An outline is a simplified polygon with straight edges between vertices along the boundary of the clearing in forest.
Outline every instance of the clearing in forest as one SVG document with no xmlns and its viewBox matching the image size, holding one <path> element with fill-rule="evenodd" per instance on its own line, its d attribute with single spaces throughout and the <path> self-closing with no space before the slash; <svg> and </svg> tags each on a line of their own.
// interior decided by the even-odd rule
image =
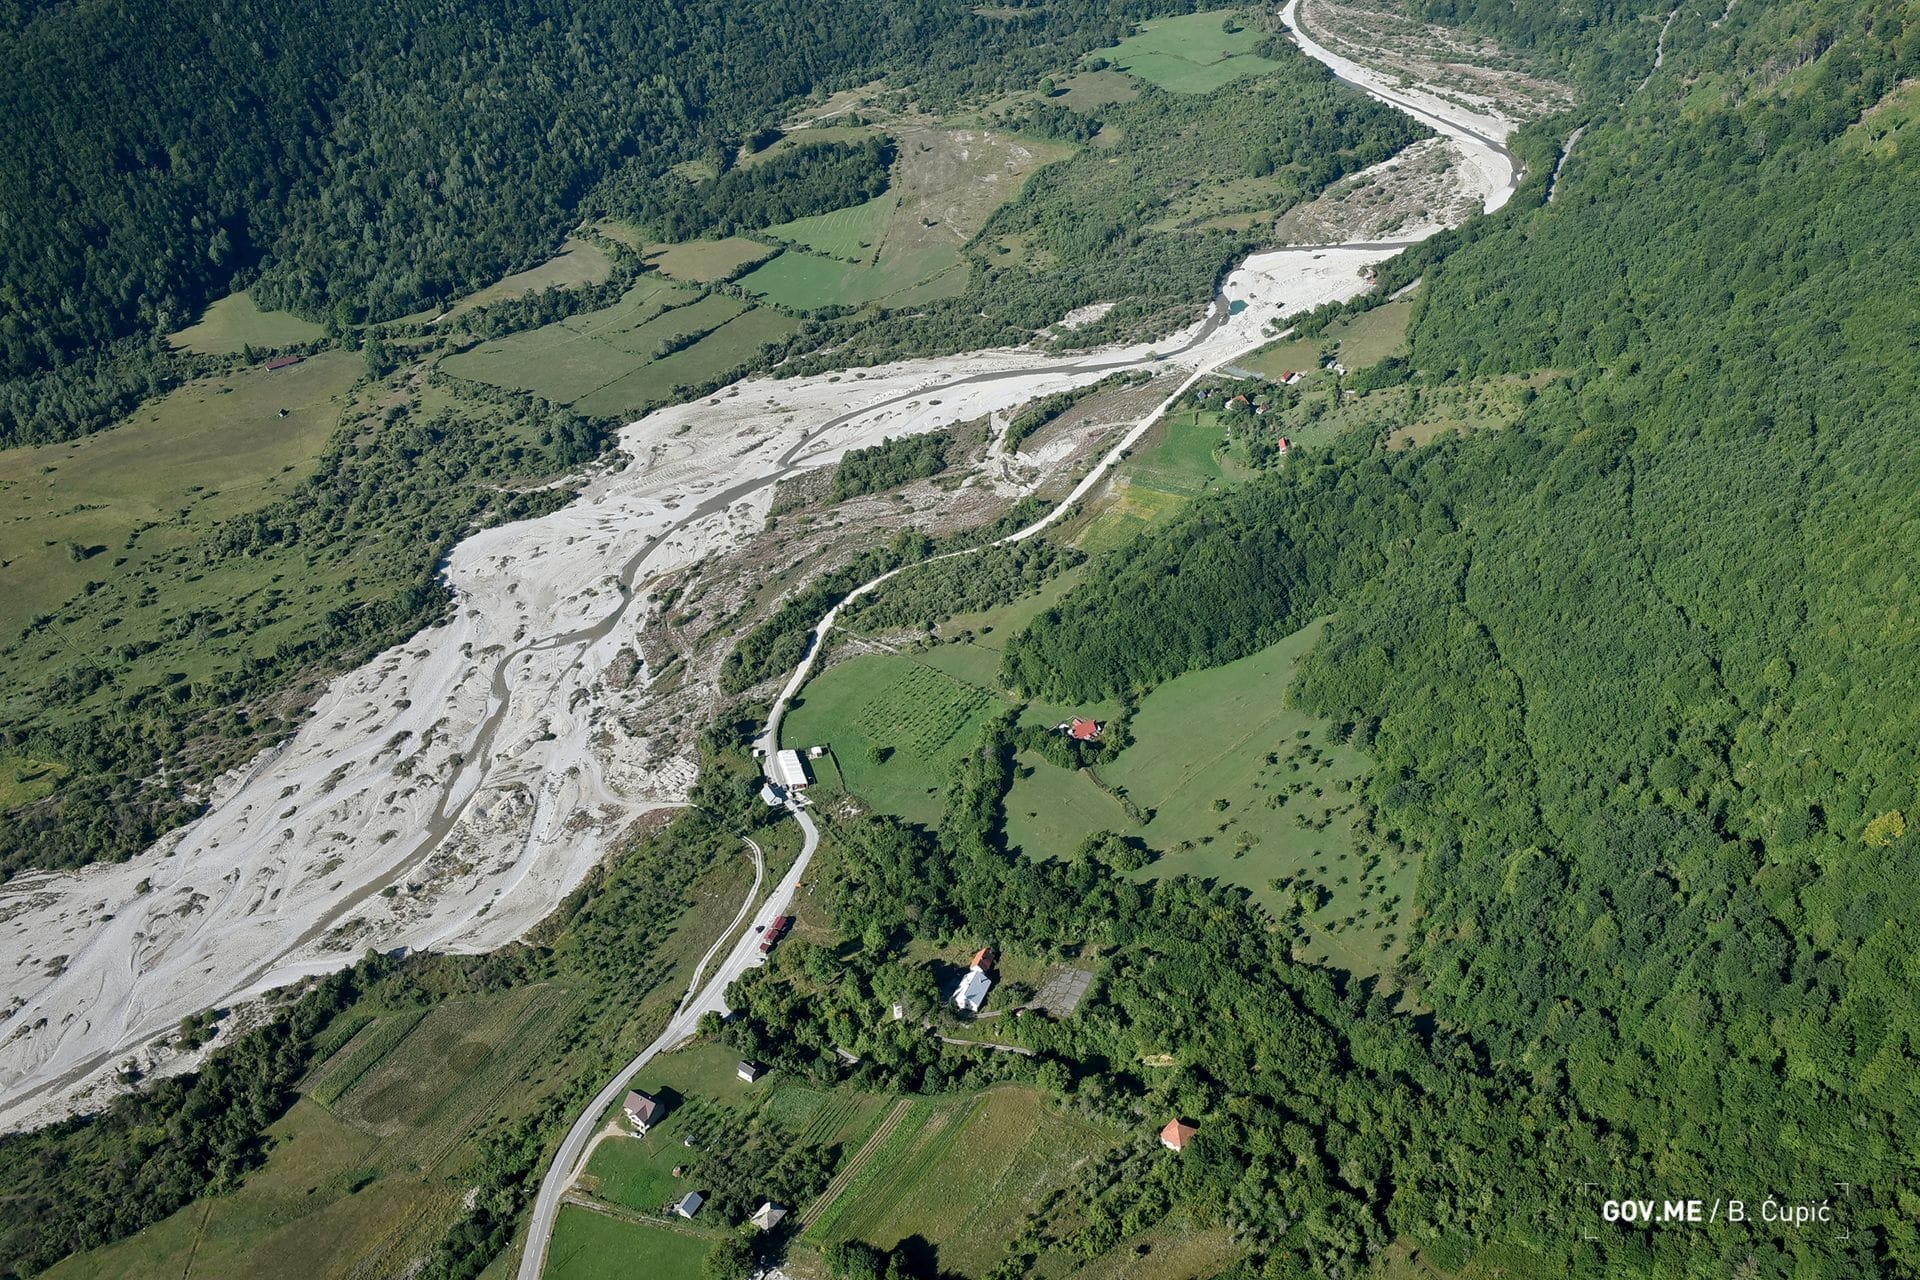
<svg viewBox="0 0 1920 1280">
<path fill-rule="evenodd" d="M 239 354 L 249 345 L 263 349 L 271 349 L 317 341 L 325 334 L 321 325 L 283 311 L 262 310 L 247 291 L 228 296 L 208 305 L 197 322 L 171 335 L 168 341 L 175 347 L 195 353 L 215 355 Z"/>
<path fill-rule="evenodd" d="M 354 355 L 330 350 L 278 371 L 258 366 L 187 384 L 142 407 L 114 427 L 65 443 L 0 450 L 0 641 L 9 640 L 36 614 L 55 608 L 94 581 L 110 579 L 201 539 L 221 520 L 258 508 L 294 490 L 309 475 L 341 417 L 344 396 L 361 372 L 362 362 Z"/>
<path fill-rule="evenodd" d="M 1265 74 L 1281 64 L 1255 53 L 1267 34 L 1256 18 L 1244 11 L 1212 10 L 1144 23 L 1142 31 L 1102 53 L 1116 68 L 1173 93 L 1205 94 L 1240 79 Z"/>
</svg>

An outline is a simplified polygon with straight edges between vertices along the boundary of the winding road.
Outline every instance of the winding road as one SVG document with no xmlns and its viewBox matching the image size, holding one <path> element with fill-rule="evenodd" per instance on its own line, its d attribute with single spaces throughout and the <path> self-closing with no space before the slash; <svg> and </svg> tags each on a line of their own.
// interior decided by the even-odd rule
<svg viewBox="0 0 1920 1280">
<path fill-rule="evenodd" d="M 789 801 L 788 808 L 803 831 L 803 847 L 790 868 L 764 900 L 719 967 L 702 983 L 700 976 L 727 935 L 700 961 L 686 998 L 661 1033 L 604 1086 L 572 1126 L 554 1154 L 536 1197 L 517 1274 L 520 1280 L 539 1280 L 560 1207 L 579 1175 L 603 1117 L 633 1075 L 660 1054 L 691 1038 L 705 1012 L 726 1013 L 725 993 L 729 985 L 763 960 L 756 943 L 773 917 L 785 913 L 818 846 L 820 833 L 802 801 Z M 1300 48 L 1351 86 L 1418 119 L 1460 145 L 1461 164 L 1501 162 L 1506 166 L 1505 187 L 1493 186 L 1484 203 L 1488 213 L 1498 208 L 1520 181 L 1521 163 L 1478 115 L 1457 119 L 1445 102 L 1392 90 L 1370 71 L 1317 45 L 1298 25 L 1299 0 L 1290 0 L 1282 13 Z M 1136 421 L 1062 501 L 1029 525 L 992 543 L 935 557 L 947 559 L 1029 539 L 1056 523 L 1105 481 L 1156 421 L 1200 380 L 1273 341 L 1264 334 L 1256 341 L 1214 353 L 1196 363 L 1169 396 Z M 813 673 L 829 632 L 846 606 L 929 560 L 895 569 L 857 587 L 827 613 L 811 633 L 806 653 L 782 688 L 756 741 L 768 754 L 778 749 L 784 713 Z M 781 458 L 782 466 L 799 468 L 804 448 L 824 431 L 883 406 L 973 382 L 1021 376 L 1024 369 L 976 375 L 865 404 L 807 434 Z M 1204 324 L 1181 348 L 1153 356 L 1082 365 L 1086 371 L 1163 367 L 1194 350 L 1227 319 L 1228 305 L 1217 297 Z M 1383 259 L 1417 242 L 1411 240 L 1297 247 L 1262 256 L 1321 255 L 1334 250 L 1372 251 Z M 733 929 L 749 913 L 758 895 L 764 862 L 756 845 L 756 879 Z"/>
</svg>

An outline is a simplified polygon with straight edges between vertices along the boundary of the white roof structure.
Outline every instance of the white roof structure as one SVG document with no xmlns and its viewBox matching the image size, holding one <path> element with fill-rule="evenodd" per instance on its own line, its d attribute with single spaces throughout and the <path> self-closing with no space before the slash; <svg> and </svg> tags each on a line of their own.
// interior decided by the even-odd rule
<svg viewBox="0 0 1920 1280">
<path fill-rule="evenodd" d="M 690 1191 L 678 1202 L 673 1207 L 673 1212 L 684 1218 L 691 1219 L 698 1211 L 704 1202 L 704 1197 L 697 1191 Z"/>
<path fill-rule="evenodd" d="M 798 751 L 791 749 L 784 749 L 777 752 L 772 759 L 769 775 L 775 784 L 788 789 L 805 788 L 809 781 L 805 765 Z"/>
<path fill-rule="evenodd" d="M 761 1231 L 771 1230 L 788 1214 L 786 1209 L 768 1200 L 752 1216 L 751 1221 Z"/>
<path fill-rule="evenodd" d="M 955 993 L 954 1002 L 957 1008 L 970 1012 L 977 1012 L 981 1007 L 992 985 L 991 981 L 984 972 L 977 968 L 972 968 L 964 977 Z"/>
</svg>

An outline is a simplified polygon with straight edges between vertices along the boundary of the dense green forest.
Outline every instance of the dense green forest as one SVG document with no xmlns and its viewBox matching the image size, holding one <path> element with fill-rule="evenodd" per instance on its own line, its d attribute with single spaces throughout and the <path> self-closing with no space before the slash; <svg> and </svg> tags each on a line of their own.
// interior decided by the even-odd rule
<svg viewBox="0 0 1920 1280">
<path fill-rule="evenodd" d="M 1920 775 L 1912 626 L 1916 363 L 1920 150 L 1909 136 L 1872 128 L 1878 112 L 1908 110 L 1920 49 L 1891 35 L 1912 25 L 1910 8 L 1815 6 L 1728 19 L 1691 12 L 1671 30 L 1667 67 L 1624 112 L 1587 132 L 1560 198 L 1431 262 L 1411 333 L 1414 386 L 1553 369 L 1514 428 L 1401 455 L 1355 440 L 1194 508 L 1162 537 L 1123 548 L 1008 649 L 1007 676 L 1030 690 L 1082 696 L 1133 690 L 1251 651 L 1320 611 L 1339 610 L 1293 696 L 1355 730 L 1380 763 L 1367 792 L 1381 822 L 1425 851 L 1417 945 L 1407 972 L 1436 1012 L 1617 1136 L 1629 1183 L 1824 1196 L 1852 1184 L 1842 1209 L 1856 1242 L 1871 1233 L 1874 1262 L 1789 1230 L 1711 1243 L 1727 1267 L 1752 1249 L 1760 1273 L 1851 1275 L 1919 1267 L 1906 1152 L 1920 1119 L 1911 959 L 1920 922 L 1899 889 L 1920 867 L 1920 845 L 1906 830 Z M 1654 1231 L 1620 1246 L 1623 1268 L 1686 1255 Z"/>
<path fill-rule="evenodd" d="M 763 127 L 789 101 L 906 68 L 926 102 L 1000 84 L 1024 84 L 1125 33 L 1130 19 L 1156 11 L 1148 0 L 1046 4 L 1004 21 L 952 0 L 916 0 L 879 11 L 837 0 L 616 4 L 603 0 L 502 0 L 456 5 L 440 0 L 341 0 L 295 9 L 248 0 L 205 6 L 78 0 L 16 8 L 0 29 L 0 123 L 12 144 L 1 172 L 0 375 L 19 376 L 68 360 L 131 332 L 167 332 L 233 283 L 252 282 L 262 303 L 345 320 L 397 317 L 484 284 L 548 251 L 594 184 L 613 174 L 621 187 L 638 188 L 679 161 L 701 157 L 725 168 L 743 135 Z"/>
<path fill-rule="evenodd" d="M 595 204 L 648 229 L 658 240 L 675 241 L 761 229 L 802 217 L 857 205 L 886 191 L 896 148 L 888 140 L 872 138 L 860 144 L 815 144 L 790 147 L 747 168 L 732 169 L 711 180 L 695 181 L 674 175 L 660 176 L 629 168 L 596 197 Z"/>
</svg>

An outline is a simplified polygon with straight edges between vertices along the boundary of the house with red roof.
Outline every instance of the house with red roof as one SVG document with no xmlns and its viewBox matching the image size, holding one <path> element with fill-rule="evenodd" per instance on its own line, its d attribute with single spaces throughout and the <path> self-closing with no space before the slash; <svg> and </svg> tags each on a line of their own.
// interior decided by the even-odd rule
<svg viewBox="0 0 1920 1280">
<path fill-rule="evenodd" d="M 1093 719 L 1075 717 L 1064 727 L 1069 737 L 1076 741 L 1095 741 L 1100 737 L 1101 725 Z"/>
<path fill-rule="evenodd" d="M 1177 1117 L 1168 1122 L 1159 1135 L 1163 1146 L 1177 1152 L 1182 1151 L 1187 1144 L 1198 1132 L 1197 1125 Z"/>
</svg>

